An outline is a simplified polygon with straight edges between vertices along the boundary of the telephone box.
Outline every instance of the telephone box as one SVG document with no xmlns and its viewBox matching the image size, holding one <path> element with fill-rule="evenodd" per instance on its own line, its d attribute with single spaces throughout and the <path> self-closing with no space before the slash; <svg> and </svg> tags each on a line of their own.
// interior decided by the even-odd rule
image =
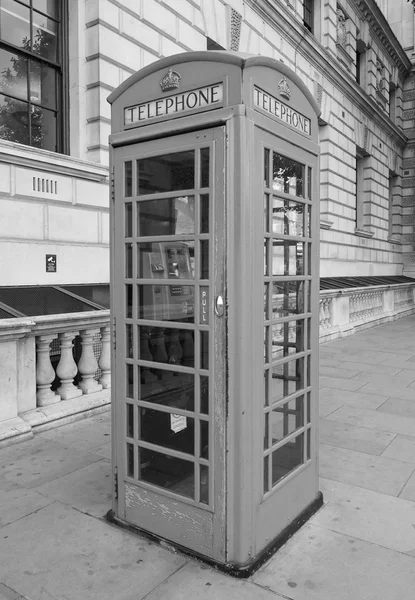
<svg viewBox="0 0 415 600">
<path fill-rule="evenodd" d="M 208 51 L 178 54 L 161 60 L 135 73 L 108 97 L 112 107 L 111 161 L 112 165 L 112 305 L 114 342 L 113 363 L 113 462 L 116 480 L 112 517 L 118 522 L 143 530 L 237 573 L 248 574 L 323 503 L 318 487 L 318 257 L 319 201 L 317 105 L 301 80 L 281 62 L 260 56 Z"/>
</svg>

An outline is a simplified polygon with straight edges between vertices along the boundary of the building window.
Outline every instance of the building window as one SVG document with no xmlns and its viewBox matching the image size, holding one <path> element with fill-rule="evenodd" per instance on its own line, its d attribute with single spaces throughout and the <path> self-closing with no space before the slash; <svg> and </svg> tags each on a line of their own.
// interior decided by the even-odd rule
<svg viewBox="0 0 415 600">
<path fill-rule="evenodd" d="M 57 0 L 0 0 L 0 138 L 6 140 L 57 152 L 62 152 L 63 106 L 63 21 L 65 2 Z"/>
<path fill-rule="evenodd" d="M 306 28 L 312 33 L 314 28 L 313 27 L 314 8 L 313 4 L 314 4 L 313 0 L 304 0 L 303 9 L 303 23 Z"/>
</svg>

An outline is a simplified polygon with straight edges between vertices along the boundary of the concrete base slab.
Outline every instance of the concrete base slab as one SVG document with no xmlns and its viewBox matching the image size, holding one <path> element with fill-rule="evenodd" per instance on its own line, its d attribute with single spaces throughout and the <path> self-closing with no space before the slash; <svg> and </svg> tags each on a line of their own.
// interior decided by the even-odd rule
<svg viewBox="0 0 415 600">
<path fill-rule="evenodd" d="M 36 488 L 36 491 L 51 499 L 59 501 L 84 513 L 98 517 L 104 517 L 111 507 L 113 484 L 111 465 L 109 461 L 103 459 L 97 462 L 77 470 Z"/>
<path fill-rule="evenodd" d="M 172 574 L 186 562 L 184 558 L 132 534 L 58 503 L 54 503 L 37 512 L 3 528 L 0 549 L 0 579 L 7 585 L 36 600 L 54 599 L 59 600 L 140 600 Z"/>
<path fill-rule="evenodd" d="M 193 562 L 187 564 L 151 593 L 145 600 L 183 600 L 187 599 L 210 600 L 282 600 L 282 597 L 251 582 L 234 579 L 205 566 Z"/>
<path fill-rule="evenodd" d="M 400 552 L 412 554 L 415 549 L 415 503 L 357 487 L 321 478 L 319 484 L 325 500 L 325 506 L 312 519 L 312 524 L 369 542 Z"/>
<path fill-rule="evenodd" d="M 414 465 L 381 457 L 327 445 L 320 444 L 320 473 L 322 477 L 391 495 L 398 496 L 414 470 Z"/>
<path fill-rule="evenodd" d="M 378 600 L 382 599 L 393 600 L 413 600 L 415 585 L 415 558 L 337 533 L 308 523 L 281 549 L 277 555 L 251 578 L 253 582 L 270 589 L 293 600 Z"/>
</svg>

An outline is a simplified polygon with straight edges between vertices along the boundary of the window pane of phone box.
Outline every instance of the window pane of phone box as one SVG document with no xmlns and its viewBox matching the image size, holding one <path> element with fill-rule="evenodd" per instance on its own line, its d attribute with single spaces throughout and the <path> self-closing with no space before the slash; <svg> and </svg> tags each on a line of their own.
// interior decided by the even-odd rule
<svg viewBox="0 0 415 600">
<path fill-rule="evenodd" d="M 195 185 L 195 151 L 187 151 L 168 154 L 137 160 L 137 186 L 139 195 L 158 193 L 180 190 L 194 189 Z"/>
<path fill-rule="evenodd" d="M 137 278 L 149 278 L 158 280 L 167 279 L 194 279 L 194 242 L 146 242 L 137 244 Z"/>
<path fill-rule="evenodd" d="M 194 474 L 194 463 L 151 450 L 140 448 L 139 455 L 140 479 L 147 482 L 162 488 L 167 489 L 180 495 L 190 498 L 194 498 L 195 481 Z"/>
<path fill-rule="evenodd" d="M 186 285 L 144 284 L 138 286 L 138 318 L 152 320 L 177 321 L 194 322 L 194 286 Z"/>
<path fill-rule="evenodd" d="M 187 235 L 194 234 L 195 230 L 194 196 L 181 196 L 179 197 L 137 202 L 138 236 L 145 237 L 150 236 L 173 235 Z"/>
</svg>

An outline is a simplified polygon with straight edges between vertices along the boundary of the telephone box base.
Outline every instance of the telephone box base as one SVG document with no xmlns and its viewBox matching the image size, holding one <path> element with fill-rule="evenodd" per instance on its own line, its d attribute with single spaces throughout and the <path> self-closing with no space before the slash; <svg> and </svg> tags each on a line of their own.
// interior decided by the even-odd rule
<svg viewBox="0 0 415 600">
<path fill-rule="evenodd" d="M 140 535 L 153 542 L 166 544 L 172 548 L 190 557 L 200 560 L 213 567 L 227 574 L 237 578 L 248 578 L 254 573 L 294 535 L 323 505 L 323 496 L 322 492 L 318 492 L 315 500 L 308 505 L 289 526 L 288 526 L 265 548 L 249 563 L 242 565 L 237 565 L 229 563 L 221 563 L 206 557 L 200 554 L 164 538 L 160 537 L 117 518 L 113 510 L 109 510 L 105 518 L 111 523 Z"/>
</svg>

